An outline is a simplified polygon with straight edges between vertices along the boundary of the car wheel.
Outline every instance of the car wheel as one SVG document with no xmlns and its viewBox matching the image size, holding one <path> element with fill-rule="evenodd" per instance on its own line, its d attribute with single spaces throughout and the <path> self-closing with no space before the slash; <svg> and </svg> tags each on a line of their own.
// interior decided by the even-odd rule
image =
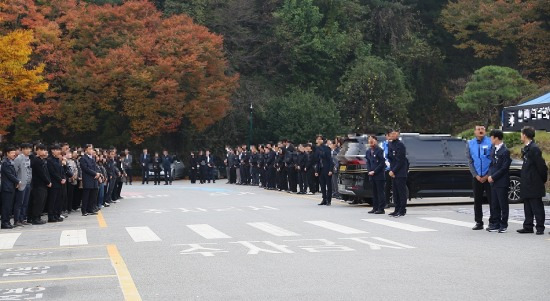
<svg viewBox="0 0 550 301">
<path fill-rule="evenodd" d="M 508 195 L 509 203 L 519 203 L 520 201 L 520 186 L 521 182 L 519 177 L 515 176 L 511 176 L 510 179 L 510 183 Z"/>
</svg>

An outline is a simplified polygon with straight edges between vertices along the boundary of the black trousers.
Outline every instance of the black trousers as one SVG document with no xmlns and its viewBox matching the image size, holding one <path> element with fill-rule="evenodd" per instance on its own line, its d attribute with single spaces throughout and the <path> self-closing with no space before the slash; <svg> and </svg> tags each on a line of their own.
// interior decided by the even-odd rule
<svg viewBox="0 0 550 301">
<path fill-rule="evenodd" d="M 130 168 L 124 170 L 126 174 L 127 175 L 125 179 L 126 179 L 126 184 L 130 183 L 131 185 L 132 181 L 132 169 Z"/>
<path fill-rule="evenodd" d="M 82 195 L 82 188 L 80 188 L 80 180 L 77 185 L 75 187 L 74 195 L 72 203 L 72 209 L 76 211 L 80 206 L 81 205 Z"/>
<path fill-rule="evenodd" d="M 171 169 L 167 169 L 163 170 L 165 171 L 165 184 L 172 183 L 172 178 Z"/>
<path fill-rule="evenodd" d="M 373 208 L 375 211 L 384 210 L 386 206 L 385 185 L 386 180 L 371 180 L 373 195 Z"/>
<path fill-rule="evenodd" d="M 384 188 L 386 207 L 390 208 L 389 207 L 389 205 L 391 201 L 390 199 L 392 194 L 392 179 L 389 174 L 389 170 L 386 170 L 385 173 L 385 177 L 386 179 Z"/>
<path fill-rule="evenodd" d="M 117 179 L 114 191 L 113 192 L 113 200 L 117 200 L 121 198 L 121 192 L 123 185 L 122 179 L 118 178 L 120 179 Z"/>
<path fill-rule="evenodd" d="M 231 184 L 235 184 L 236 182 L 236 167 L 230 167 L 230 176 L 229 181 Z"/>
<path fill-rule="evenodd" d="M 15 199 L 15 192 L 6 192 L 2 191 L 1 194 L 2 209 L 1 212 L 1 221 L 2 225 L 9 224 L 10 224 L 11 214 L 12 216 L 13 211 L 13 207 Z"/>
<path fill-rule="evenodd" d="M 40 219 L 41 216 L 45 206 L 47 197 L 48 195 L 48 188 L 45 186 L 33 186 L 32 189 L 32 199 L 30 212 L 30 216 L 34 219 Z"/>
<path fill-rule="evenodd" d="M 98 193 L 98 189 L 94 189 L 83 189 L 82 196 L 82 203 L 81 210 L 82 214 L 89 213 L 93 213 L 95 205 L 97 202 Z"/>
<path fill-rule="evenodd" d="M 490 208 L 492 208 L 492 204 L 491 199 L 492 196 L 490 183 L 487 181 L 484 183 L 479 182 L 477 179 L 473 178 L 474 205 L 474 209 L 475 223 L 483 225 L 483 211 L 482 206 L 484 198 L 484 194 L 487 197 Z M 493 211 L 490 209 L 490 213 L 491 215 L 489 221 L 489 225 L 495 224 L 495 220 L 493 215 Z"/>
<path fill-rule="evenodd" d="M 292 165 L 287 167 L 288 182 L 289 188 L 288 186 L 289 191 L 296 192 L 297 192 L 297 173 L 294 165 Z"/>
<path fill-rule="evenodd" d="M 257 186 L 259 184 L 260 180 L 260 171 L 259 167 L 255 166 L 251 166 L 251 180 L 252 184 Z"/>
<path fill-rule="evenodd" d="M 197 176 L 197 172 L 196 168 L 191 168 L 190 171 L 190 179 L 192 184 L 196 183 Z"/>
<path fill-rule="evenodd" d="M 305 193 L 307 190 L 307 173 L 301 170 L 300 169 L 297 173 L 298 177 L 297 176 L 298 181 L 298 185 L 299 189 L 300 192 Z"/>
<path fill-rule="evenodd" d="M 149 169 L 146 167 L 142 167 L 142 184 L 147 183 L 148 185 L 149 179 L 148 180 L 149 173 Z"/>
<path fill-rule="evenodd" d="M 536 230 L 541 232 L 545 230 L 545 212 L 543 203 L 542 198 L 530 198 L 526 199 L 523 199 L 525 215 L 525 220 L 523 224 L 523 228 L 528 230 L 532 230 L 534 226 L 533 221 L 534 217 L 536 220 Z"/>
<path fill-rule="evenodd" d="M 329 204 L 331 203 L 332 193 L 332 176 L 328 176 L 328 171 L 324 172 L 319 173 L 319 178 L 323 200 L 323 202 Z"/>
<path fill-rule="evenodd" d="M 309 169 L 306 173 L 307 181 L 308 184 L 307 185 L 311 193 L 317 193 L 318 191 L 318 186 L 316 182 L 316 180 L 315 173 L 313 169 Z"/>
<path fill-rule="evenodd" d="M 250 182 L 250 165 L 241 165 L 241 183 L 245 184 L 249 184 Z"/>
<path fill-rule="evenodd" d="M 154 183 L 156 184 L 160 184 L 160 178 L 161 180 L 160 174 L 161 170 L 159 169 L 155 170 L 154 171 Z"/>
<path fill-rule="evenodd" d="M 276 174 L 277 172 L 275 167 L 273 166 L 269 166 L 267 172 L 267 187 L 270 188 L 275 188 L 276 186 L 276 178 L 277 180 Z"/>
<path fill-rule="evenodd" d="M 62 197 L 62 193 L 61 188 L 50 188 L 48 192 L 48 218 L 60 217 L 59 216 L 58 210 L 60 203 L 61 205 Z"/>
<path fill-rule="evenodd" d="M 493 226 L 499 228 L 508 228 L 509 207 L 508 198 L 508 193 L 509 187 L 494 187 L 494 186 L 490 188 L 492 193 L 491 200 L 492 205 L 491 208 L 491 215 L 494 219 Z"/>
<path fill-rule="evenodd" d="M 406 185 L 407 179 L 406 177 L 395 177 L 392 184 L 393 186 L 393 200 L 395 205 L 395 209 L 394 211 L 400 214 L 406 214 L 407 193 L 407 189 Z"/>
<path fill-rule="evenodd" d="M 67 191 L 67 198 L 64 205 L 64 210 L 72 210 L 74 197 L 75 191 L 77 188 L 77 186 L 69 183 L 69 184 L 66 185 Z"/>
</svg>

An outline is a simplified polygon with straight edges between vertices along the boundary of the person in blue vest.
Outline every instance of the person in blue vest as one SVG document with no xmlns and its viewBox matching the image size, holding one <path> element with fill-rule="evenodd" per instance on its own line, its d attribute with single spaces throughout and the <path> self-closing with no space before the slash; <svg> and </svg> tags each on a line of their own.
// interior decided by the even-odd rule
<svg viewBox="0 0 550 301">
<path fill-rule="evenodd" d="M 1 174 L 1 198 L 2 206 L 1 225 L 1 229 L 12 229 L 13 227 L 10 220 L 12 214 L 16 191 L 21 186 L 21 182 L 17 176 L 14 161 L 17 156 L 17 149 L 11 146 L 6 148 L 5 152 L 6 158 L 2 161 Z"/>
<path fill-rule="evenodd" d="M 474 205 L 474 212 L 475 226 L 471 229 L 476 230 L 482 230 L 484 227 L 482 203 L 483 205 L 484 195 L 488 200 L 489 206 L 491 209 L 491 187 L 488 178 L 489 167 L 491 162 L 490 153 L 492 146 L 490 138 L 486 136 L 486 129 L 484 125 L 476 125 L 474 133 L 475 137 L 468 141 L 466 152 L 469 163 L 469 169 L 473 179 Z M 489 224 L 493 224 L 495 222 L 492 216 L 489 220 Z"/>
<path fill-rule="evenodd" d="M 491 185 L 492 197 L 491 195 L 492 211 L 491 215 L 494 217 L 495 222 L 487 228 L 487 231 L 492 232 L 504 233 L 507 232 L 509 212 L 508 194 L 510 181 L 509 170 L 512 161 L 511 160 L 510 153 L 503 141 L 503 131 L 495 129 L 491 131 L 490 135 L 493 146 L 491 153 L 491 164 L 489 168 L 489 174 L 488 181 Z"/>
<path fill-rule="evenodd" d="M 369 136 L 368 142 L 370 147 L 366 150 L 367 168 L 370 182 L 371 182 L 373 194 L 372 193 L 373 205 L 373 209 L 367 213 L 374 214 L 384 214 L 385 212 L 386 201 L 384 192 L 385 178 L 385 164 L 384 151 L 378 144 L 378 140 L 376 136 Z"/>
</svg>

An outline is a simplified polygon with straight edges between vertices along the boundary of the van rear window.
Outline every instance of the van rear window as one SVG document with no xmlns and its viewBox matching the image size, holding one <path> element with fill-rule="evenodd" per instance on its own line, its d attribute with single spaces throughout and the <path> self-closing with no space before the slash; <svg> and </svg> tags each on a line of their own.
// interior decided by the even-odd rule
<svg viewBox="0 0 550 301">
<path fill-rule="evenodd" d="M 362 143 L 355 141 L 345 141 L 340 152 L 340 155 L 348 156 L 352 156 L 365 155 L 366 149 L 366 145 Z"/>
</svg>

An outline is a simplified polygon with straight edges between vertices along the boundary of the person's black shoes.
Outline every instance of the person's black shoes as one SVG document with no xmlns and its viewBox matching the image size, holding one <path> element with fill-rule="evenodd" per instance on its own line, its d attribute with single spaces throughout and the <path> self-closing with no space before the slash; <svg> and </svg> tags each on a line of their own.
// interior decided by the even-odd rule
<svg viewBox="0 0 550 301">
<path fill-rule="evenodd" d="M 331 206 L 331 202 L 329 202 L 325 205 L 327 206 Z"/>
<path fill-rule="evenodd" d="M 485 229 L 489 232 L 498 232 L 499 230 L 499 228 L 492 226 L 490 226 Z"/>
<path fill-rule="evenodd" d="M 327 203 L 326 202 L 322 202 L 317 205 L 327 205 Z"/>
<path fill-rule="evenodd" d="M 88 213 L 83 213 L 82 216 L 88 216 Z"/>
<path fill-rule="evenodd" d="M 91 212 L 93 213 L 88 213 L 88 215 L 98 215 L 98 213 L 96 212 Z"/>
<path fill-rule="evenodd" d="M 54 223 L 59 221 L 55 218 L 48 218 L 48 222 L 47 220 L 48 223 Z"/>
<path fill-rule="evenodd" d="M 13 229 L 13 226 L 10 224 L 2 224 L 1 227 L 1 229 Z"/>
<path fill-rule="evenodd" d="M 32 221 L 32 225 L 42 225 L 46 223 L 46 222 L 41 219 L 36 219 Z"/>
<path fill-rule="evenodd" d="M 391 216 L 396 216 L 398 213 L 394 211 L 394 212 L 389 213 L 388 215 Z"/>
<path fill-rule="evenodd" d="M 531 233 L 531 234 L 535 232 L 531 229 L 531 230 L 523 228 L 524 229 L 521 229 L 517 230 L 518 233 L 523 234 L 527 234 Z"/>
<path fill-rule="evenodd" d="M 507 228 L 500 228 L 498 231 L 498 233 L 506 233 L 507 232 Z"/>
<path fill-rule="evenodd" d="M 376 211 L 373 209 L 367 212 L 369 214 L 374 214 Z"/>
<path fill-rule="evenodd" d="M 475 223 L 477 224 L 471 229 L 474 230 L 483 230 L 484 226 L 483 228 L 483 224 L 479 223 Z"/>
<path fill-rule="evenodd" d="M 374 214 L 385 214 L 385 211 L 383 210 L 378 210 L 377 212 L 376 210 Z"/>
</svg>

